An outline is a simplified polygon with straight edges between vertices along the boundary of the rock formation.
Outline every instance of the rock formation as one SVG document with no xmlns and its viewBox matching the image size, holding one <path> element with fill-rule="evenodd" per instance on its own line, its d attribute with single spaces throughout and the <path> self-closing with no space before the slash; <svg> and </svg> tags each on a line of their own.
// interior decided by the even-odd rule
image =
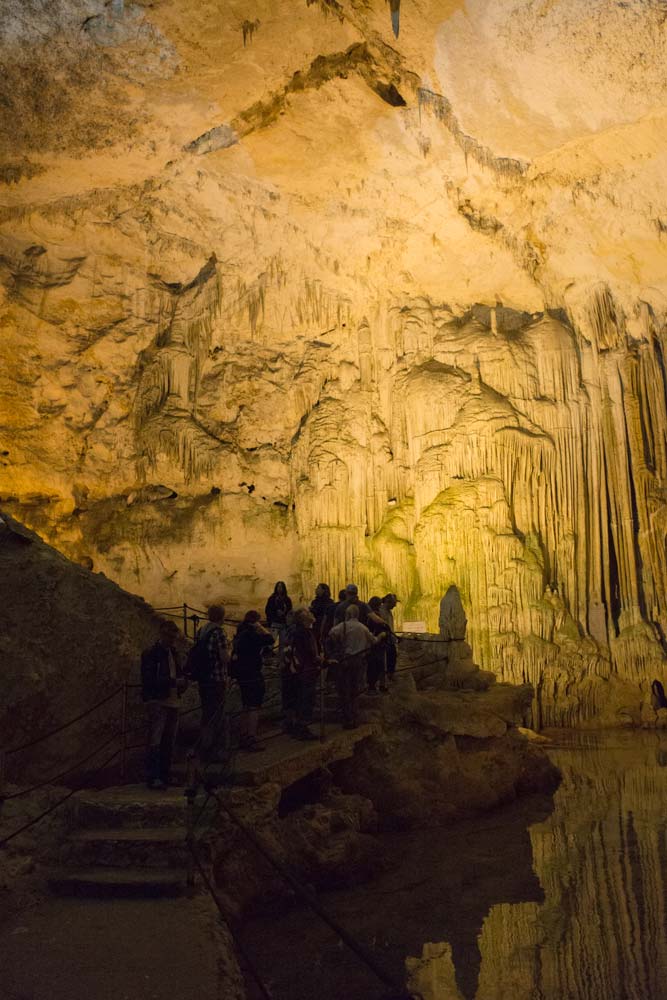
<svg viewBox="0 0 667 1000">
<path fill-rule="evenodd" d="M 452 584 L 461 592 L 475 660 L 505 680 L 535 684 L 534 724 L 636 716 L 653 674 L 665 677 L 667 428 L 664 147 L 667 70 L 664 4 L 657 0 L 498 0 L 415 0 L 408 6 L 382 0 L 261 0 L 136 2 L 5 0 L 0 31 L 0 324 L 0 498 L 6 507 L 76 560 L 88 555 L 107 575 L 159 604 L 200 603 L 220 594 L 241 607 L 264 601 L 276 578 L 307 597 L 321 578 L 336 588 L 353 577 L 366 592 L 398 592 L 405 615 L 438 626 L 440 600 Z"/>
<path fill-rule="evenodd" d="M 128 681 L 137 686 L 140 651 L 155 642 L 158 616 L 143 601 L 127 593 L 105 577 L 72 563 L 6 515 L 0 518 L 0 654 L 3 697 L 0 706 L 1 750 L 10 750 L 28 744 L 24 750 L 7 754 L 5 778 L 23 786 L 32 779 L 43 782 L 63 770 L 78 765 L 88 757 L 88 770 L 101 765 L 121 744 L 113 737 L 121 729 L 121 685 Z M 140 704 L 137 690 L 130 691 L 132 709 Z M 32 747 L 31 742 L 54 730 L 54 735 Z M 85 714 L 91 706 L 108 698 L 98 711 Z M 56 730 L 80 715 L 84 718 L 61 731 Z M 128 742 L 136 743 L 136 733 Z M 100 753 L 90 756 L 101 745 Z"/>
</svg>

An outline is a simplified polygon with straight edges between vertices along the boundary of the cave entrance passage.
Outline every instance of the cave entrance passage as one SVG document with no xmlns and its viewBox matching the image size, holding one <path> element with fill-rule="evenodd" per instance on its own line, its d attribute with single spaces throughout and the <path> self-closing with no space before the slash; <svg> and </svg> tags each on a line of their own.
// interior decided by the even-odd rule
<svg viewBox="0 0 667 1000">
<path fill-rule="evenodd" d="M 459 591 L 457 585 L 450 585 L 440 602 L 439 619 L 439 632 L 443 638 L 453 640 L 464 640 L 467 626 L 467 619 Z"/>
</svg>

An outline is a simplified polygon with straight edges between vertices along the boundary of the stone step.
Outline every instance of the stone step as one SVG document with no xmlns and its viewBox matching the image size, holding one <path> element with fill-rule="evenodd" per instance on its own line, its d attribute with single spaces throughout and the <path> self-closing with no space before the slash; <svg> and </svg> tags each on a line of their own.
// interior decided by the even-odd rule
<svg viewBox="0 0 667 1000">
<path fill-rule="evenodd" d="M 72 818 L 75 824 L 82 828 L 148 828 L 185 825 L 186 802 L 182 788 L 170 788 L 164 791 L 150 790 L 143 785 L 128 785 L 96 791 L 83 791 L 73 798 Z"/>
<path fill-rule="evenodd" d="M 134 829 L 130 828 L 96 828 L 79 830 L 69 836 L 62 847 L 61 860 L 64 864 L 85 867 L 96 865 L 109 868 L 144 868 L 155 869 L 184 868 L 187 863 L 189 853 L 185 841 L 185 826 Z"/>
<path fill-rule="evenodd" d="M 50 872 L 47 879 L 49 887 L 55 894 L 62 896 L 93 897 L 102 898 L 115 897 L 138 898 L 172 897 L 182 895 L 186 889 L 186 879 L 184 870 L 139 869 L 127 868 L 100 868 L 69 869 L 64 868 Z"/>
</svg>

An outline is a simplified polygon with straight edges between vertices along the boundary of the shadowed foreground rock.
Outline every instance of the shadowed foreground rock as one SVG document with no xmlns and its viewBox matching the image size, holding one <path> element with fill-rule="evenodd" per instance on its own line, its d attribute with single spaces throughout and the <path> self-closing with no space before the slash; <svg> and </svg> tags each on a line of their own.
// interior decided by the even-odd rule
<svg viewBox="0 0 667 1000">
<path fill-rule="evenodd" d="M 3 748 L 10 748 L 30 741 L 72 719 L 128 681 L 138 681 L 137 665 L 141 650 L 156 640 L 158 617 L 142 599 L 126 592 L 106 577 L 70 561 L 4 513 L 0 517 L 0 665 L 2 696 L 0 703 L 0 729 Z M 23 784 L 32 776 L 42 778 L 58 772 L 59 765 L 75 763 L 120 728 L 120 697 L 61 733 L 26 751 L 8 758 L 9 777 Z M 104 753 L 90 765 L 104 761 Z"/>
</svg>

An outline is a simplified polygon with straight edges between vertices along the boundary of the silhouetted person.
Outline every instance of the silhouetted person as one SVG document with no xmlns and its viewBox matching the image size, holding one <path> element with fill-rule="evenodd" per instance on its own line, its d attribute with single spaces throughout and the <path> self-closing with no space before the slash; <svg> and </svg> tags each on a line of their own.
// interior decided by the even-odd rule
<svg viewBox="0 0 667 1000">
<path fill-rule="evenodd" d="M 224 709 L 228 675 L 229 652 L 227 638 L 223 628 L 225 610 L 222 605 L 212 605 L 207 612 L 208 620 L 199 631 L 196 643 L 198 650 L 196 679 L 198 683 L 201 708 L 201 750 L 203 759 L 214 758 L 224 740 Z"/>
<path fill-rule="evenodd" d="M 279 631 L 284 629 L 288 623 L 288 617 L 292 609 L 292 602 L 287 592 L 286 584 L 282 581 L 278 581 L 275 585 L 273 594 L 269 598 L 266 605 L 265 612 L 266 620 L 270 628 L 275 629 Z"/>
<path fill-rule="evenodd" d="M 333 626 L 336 605 L 332 598 L 329 586 L 324 582 L 317 585 L 314 599 L 310 605 L 310 611 L 314 618 L 314 630 L 319 649 L 323 649 L 326 637 Z"/>
<path fill-rule="evenodd" d="M 249 752 L 260 752 L 266 748 L 258 744 L 256 737 L 260 709 L 263 703 L 265 692 L 265 683 L 263 675 L 263 652 L 273 646 L 274 638 L 271 632 L 260 624 L 261 617 L 258 611 L 248 611 L 236 631 L 233 647 L 233 674 L 239 685 L 243 709 L 241 720 L 241 729 L 240 748 Z"/>
<path fill-rule="evenodd" d="M 357 701 L 365 682 L 366 660 L 366 652 L 382 639 L 373 637 L 366 626 L 359 621 L 359 610 L 357 604 L 352 604 L 347 608 L 345 620 L 337 625 L 330 631 L 327 642 L 327 648 L 332 659 L 337 660 L 336 683 L 340 708 L 343 719 L 343 729 L 354 729 L 357 725 Z"/>
<path fill-rule="evenodd" d="M 265 609 L 265 616 L 269 627 L 278 641 L 278 662 L 282 666 L 287 627 L 291 622 L 292 602 L 287 592 L 286 584 L 282 581 L 278 581 L 275 585 L 273 594 L 269 597 Z"/>
<path fill-rule="evenodd" d="M 351 583 L 345 587 L 345 599 L 336 606 L 334 617 L 335 624 L 339 624 L 345 620 L 347 611 L 350 606 L 356 606 L 358 610 L 358 618 L 365 626 L 368 615 L 368 605 L 363 602 L 359 599 L 357 584 Z"/>
<path fill-rule="evenodd" d="M 292 707 L 286 728 L 291 735 L 302 740 L 316 740 L 316 736 L 309 728 L 313 715 L 317 682 L 321 668 L 322 662 L 314 630 L 315 618 L 307 608 L 299 608 L 294 613 L 294 623 L 288 634 L 288 645 L 285 658 L 285 670 L 289 672 L 294 682 Z"/>
<path fill-rule="evenodd" d="M 386 659 L 387 643 L 384 641 L 371 647 L 368 652 L 367 661 L 367 674 L 368 690 L 370 694 L 377 694 L 379 684 L 379 692 L 386 692 Z M 374 637 L 388 636 L 388 625 L 380 614 L 381 598 L 375 595 L 368 600 L 369 612 L 366 626 Z"/>
<path fill-rule="evenodd" d="M 175 645 L 180 633 L 174 622 L 167 621 L 160 622 L 158 642 L 142 653 L 141 666 L 142 700 L 146 703 L 149 726 L 146 772 L 147 786 L 152 789 L 163 789 L 169 785 L 172 759 L 178 724 L 180 697 L 186 686 Z"/>
<path fill-rule="evenodd" d="M 398 640 L 395 633 L 393 614 L 393 610 L 398 602 L 395 594 L 389 593 L 383 597 L 379 610 L 379 614 L 383 619 L 388 627 L 388 634 L 386 648 L 386 675 L 389 680 L 393 680 L 395 674 L 397 659 L 397 644 Z"/>
</svg>

